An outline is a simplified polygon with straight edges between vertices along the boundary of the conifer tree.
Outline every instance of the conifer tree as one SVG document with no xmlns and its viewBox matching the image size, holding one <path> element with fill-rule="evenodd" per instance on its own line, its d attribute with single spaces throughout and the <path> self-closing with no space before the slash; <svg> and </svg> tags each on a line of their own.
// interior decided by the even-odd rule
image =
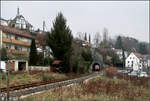
<svg viewBox="0 0 150 101">
<path fill-rule="evenodd" d="M 91 37 L 89 33 L 89 43 L 91 43 Z"/>
<path fill-rule="evenodd" d="M 30 48 L 30 52 L 29 61 L 29 65 L 36 65 L 38 59 L 37 58 L 37 52 L 35 43 L 35 39 L 32 39 L 31 45 Z"/>
<path fill-rule="evenodd" d="M 121 36 L 119 36 L 118 35 L 117 40 L 115 44 L 115 48 L 118 49 L 122 49 L 122 43 Z"/>
<path fill-rule="evenodd" d="M 55 21 L 53 23 L 53 27 L 52 27 L 50 32 L 48 34 L 46 38 L 47 38 L 46 41 L 49 47 L 51 47 L 52 51 L 53 51 L 53 55 L 55 59 L 62 60 L 64 65 L 62 71 L 63 72 L 70 72 L 71 68 L 70 70 L 70 58 L 72 50 L 71 51 L 72 42 L 73 38 L 72 33 L 70 29 L 66 24 L 66 20 L 67 21 L 64 17 L 62 13 L 58 13 L 58 15 L 56 17 Z"/>
<path fill-rule="evenodd" d="M 84 41 L 85 39 L 87 42 L 87 33 L 85 33 Z"/>
</svg>

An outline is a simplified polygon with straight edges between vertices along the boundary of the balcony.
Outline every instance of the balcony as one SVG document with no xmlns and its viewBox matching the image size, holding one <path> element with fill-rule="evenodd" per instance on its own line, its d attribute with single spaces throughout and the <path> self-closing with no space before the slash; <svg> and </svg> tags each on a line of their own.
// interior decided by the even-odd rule
<svg viewBox="0 0 150 101">
<path fill-rule="evenodd" d="M 27 54 L 27 51 L 21 51 L 13 49 L 7 49 L 7 52 L 10 53 L 23 55 Z"/>
<path fill-rule="evenodd" d="M 30 47 L 30 43 L 28 42 L 24 42 L 19 40 L 11 39 L 10 39 L 3 37 L 2 41 L 3 39 L 3 42 L 11 43 L 24 46 Z"/>
</svg>

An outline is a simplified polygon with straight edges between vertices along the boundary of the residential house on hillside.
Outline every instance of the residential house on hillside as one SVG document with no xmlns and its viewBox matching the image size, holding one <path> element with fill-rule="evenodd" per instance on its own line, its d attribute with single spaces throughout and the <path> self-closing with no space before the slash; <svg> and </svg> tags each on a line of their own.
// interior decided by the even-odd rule
<svg viewBox="0 0 150 101">
<path fill-rule="evenodd" d="M 24 16 L 20 14 L 19 9 L 19 7 L 17 10 L 17 14 L 15 18 L 11 20 L 8 20 L 1 19 L 2 21 L 2 25 L 4 25 L 4 21 L 5 21 L 5 25 L 7 25 L 7 26 L 12 27 L 23 30 L 30 31 L 30 32 L 33 31 L 33 26 L 26 20 Z M 7 20 L 7 24 L 6 23 Z"/>
<path fill-rule="evenodd" d="M 38 40 L 39 47 L 38 45 L 37 50 L 39 53 L 43 53 L 44 57 L 48 57 L 47 56 L 50 55 L 50 58 L 51 57 L 53 56 L 49 54 L 51 54 L 52 52 L 52 51 L 50 47 L 48 45 L 47 47 L 46 41 L 46 37 L 47 33 L 46 32 L 42 32 L 44 33 L 36 34 L 35 38 L 37 39 L 35 40 Z"/>
<path fill-rule="evenodd" d="M 135 71 L 139 71 L 143 69 L 144 67 L 143 55 L 142 55 L 139 53 L 137 53 L 131 52 L 129 56 L 127 58 L 125 62 L 127 63 L 125 63 L 126 69 L 127 69 Z"/>
<path fill-rule="evenodd" d="M 6 26 L 4 26 L 0 25 L 0 43 L 1 47 L 6 48 L 8 55 L 10 61 L 11 59 L 11 68 L 12 72 L 14 69 L 14 71 L 23 70 L 27 70 L 28 68 L 28 60 L 30 48 L 31 41 L 34 37 L 27 32 L 14 28 Z"/>
<path fill-rule="evenodd" d="M 7 26 L 8 26 L 8 20 L 6 20 L 2 18 L 0 18 L 0 25 Z"/>
<path fill-rule="evenodd" d="M 144 59 L 143 57 L 145 67 L 149 67 L 150 69 L 150 55 L 143 55 Z"/>
<path fill-rule="evenodd" d="M 123 51 L 120 49 L 113 49 L 117 55 L 118 55 L 120 60 L 124 59 L 123 58 Z M 124 51 L 125 58 L 129 57 L 128 56 L 128 52 L 126 51 Z"/>
</svg>

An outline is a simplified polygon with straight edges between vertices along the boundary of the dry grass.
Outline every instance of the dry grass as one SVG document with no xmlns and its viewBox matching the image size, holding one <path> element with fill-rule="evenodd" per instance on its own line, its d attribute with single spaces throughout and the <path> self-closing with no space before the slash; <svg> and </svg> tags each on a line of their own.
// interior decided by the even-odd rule
<svg viewBox="0 0 150 101">
<path fill-rule="evenodd" d="M 62 79 L 68 77 L 64 74 L 54 73 L 50 72 L 52 73 L 48 72 L 37 72 L 35 73 L 31 74 L 33 73 L 28 73 L 14 74 L 10 74 L 10 86 L 15 86 L 23 84 L 26 84 L 34 82 L 39 82 L 43 80 L 43 75 L 45 75 L 50 78 L 57 79 Z M 2 87 L 6 87 L 6 74 L 2 74 Z"/>
<path fill-rule="evenodd" d="M 35 100 L 33 101 L 41 100 L 39 101 L 52 100 L 62 100 L 66 101 L 77 100 L 111 100 L 109 101 L 114 100 L 148 100 L 148 90 L 146 86 L 138 85 L 134 85 L 132 82 L 124 80 L 114 79 L 102 76 L 101 76 L 84 83 L 76 84 L 72 86 L 66 87 L 60 87 L 44 93 L 38 94 L 24 98 L 24 100 L 30 101 Z"/>
</svg>

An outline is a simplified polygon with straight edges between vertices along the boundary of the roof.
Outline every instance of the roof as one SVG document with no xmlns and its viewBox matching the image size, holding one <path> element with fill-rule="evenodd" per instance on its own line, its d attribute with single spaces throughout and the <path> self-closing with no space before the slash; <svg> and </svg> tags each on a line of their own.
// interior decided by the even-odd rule
<svg viewBox="0 0 150 101">
<path fill-rule="evenodd" d="M 9 21 L 0 17 L 0 21 L 1 20 L 8 22 Z"/>
<path fill-rule="evenodd" d="M 40 33 L 42 34 L 37 34 L 36 36 L 36 40 L 38 40 L 39 44 L 42 45 L 46 45 L 45 35 L 46 37 L 47 33 L 46 33 Z"/>
<path fill-rule="evenodd" d="M 9 33 L 21 36 L 33 39 L 34 37 L 27 32 L 21 30 L 11 27 L 0 25 L 0 29 L 4 32 L 7 33 Z"/>
<path fill-rule="evenodd" d="M 34 27 L 26 20 L 25 20 L 24 16 L 20 15 L 18 15 L 11 21 L 15 21 L 16 23 L 17 19 L 19 19 L 23 18 L 27 26 L 29 26 Z"/>
<path fill-rule="evenodd" d="M 61 63 L 63 61 L 61 60 L 56 60 L 53 62 L 53 66 L 55 63 L 56 65 Z"/>
<path fill-rule="evenodd" d="M 139 53 L 134 52 L 134 55 L 139 58 L 143 58 L 143 55 Z"/>
</svg>

